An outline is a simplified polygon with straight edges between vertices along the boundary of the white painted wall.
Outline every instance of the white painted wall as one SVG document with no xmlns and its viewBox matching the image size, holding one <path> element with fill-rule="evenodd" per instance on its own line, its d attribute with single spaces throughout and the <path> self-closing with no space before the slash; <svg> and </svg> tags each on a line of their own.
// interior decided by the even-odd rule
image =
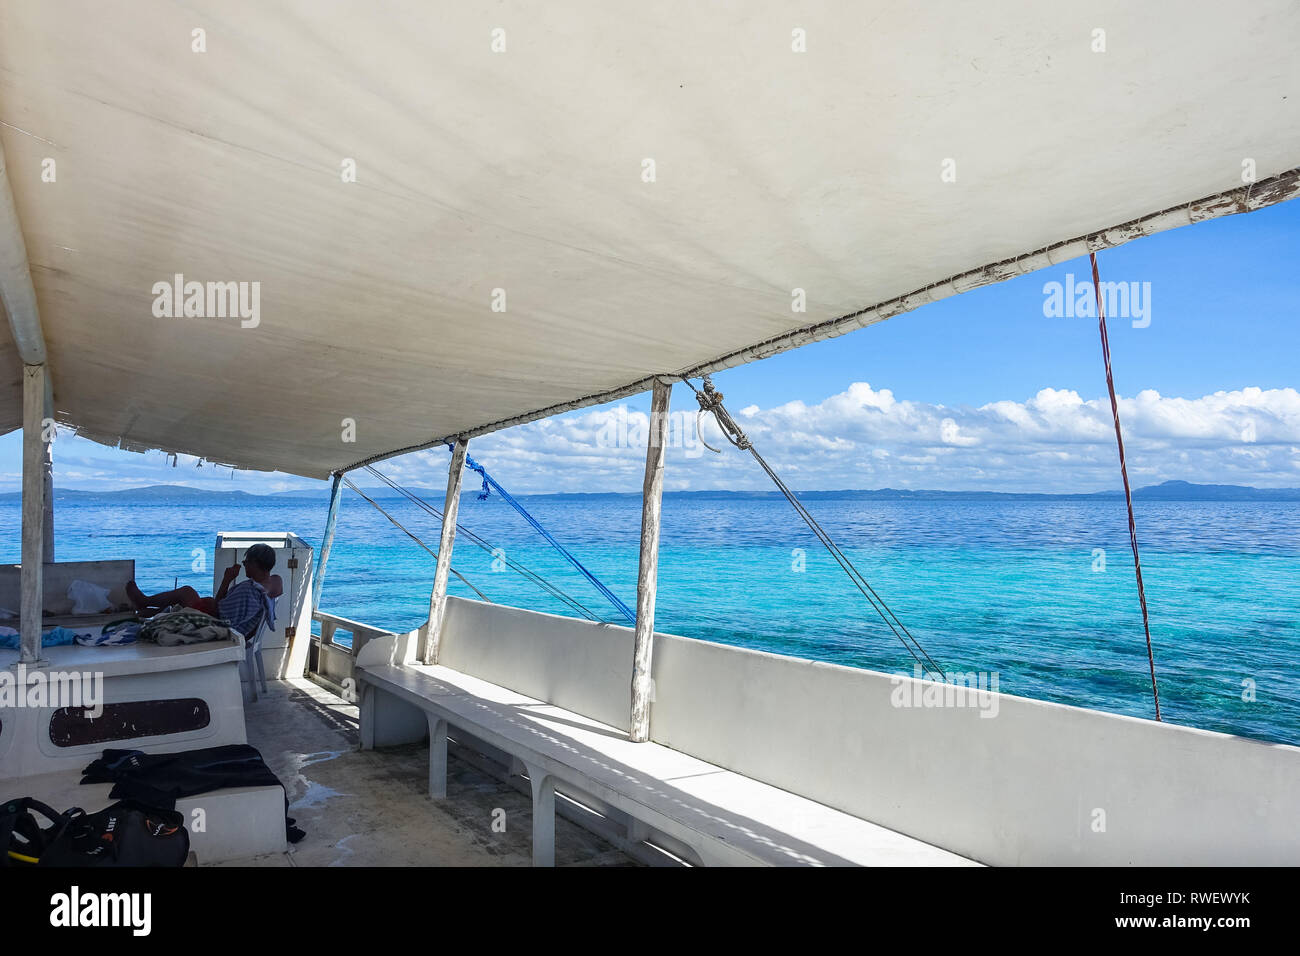
<svg viewBox="0 0 1300 956">
<path fill-rule="evenodd" d="M 242 696 L 237 667 L 244 649 L 236 643 L 223 641 L 169 648 L 144 644 L 110 647 L 56 646 L 43 649 L 49 664 L 43 674 L 91 673 L 102 676 L 102 704 L 195 697 L 206 701 L 211 719 L 206 728 L 161 736 L 127 738 L 73 747 L 57 747 L 50 741 L 49 724 L 55 707 L 0 706 L 0 785 L 30 775 L 82 769 L 106 749 L 136 749 L 154 753 L 247 743 Z M 19 651 L 0 649 L 0 668 L 9 670 L 13 681 Z"/>
<path fill-rule="evenodd" d="M 1004 695 L 984 699 L 997 716 L 982 717 L 973 697 L 963 706 L 902 708 L 890 703 L 897 686 L 910 691 L 914 680 L 659 634 L 655 640 L 652 737 L 655 741 L 989 864 L 1017 864 L 1300 864 L 1300 749 Z M 630 702 L 632 632 L 628 629 L 451 598 L 444 626 L 442 664 L 626 729 Z M 1105 832 L 1093 831 L 1098 810 L 1105 812 Z"/>
<path fill-rule="evenodd" d="M 631 628 L 601 624 L 452 597 L 448 599 L 439 663 L 450 668 L 555 704 L 626 731 L 629 727 L 633 640 Z"/>
<path fill-rule="evenodd" d="M 291 651 L 290 628 L 298 635 L 311 635 L 311 607 L 310 590 L 313 565 L 313 549 L 303 539 L 289 532 L 220 532 L 217 536 L 213 554 L 213 595 L 220 589 L 225 570 L 237 560 L 242 559 L 248 548 L 255 543 L 265 543 L 275 551 L 276 563 L 272 573 L 281 575 L 285 592 L 275 600 L 276 626 L 264 633 L 262 642 L 264 670 L 269 679 L 301 676 L 306 660 L 307 637 Z M 241 681 L 249 681 L 246 665 L 240 663 Z M 232 583 L 232 587 L 246 579 L 242 570 Z"/>
</svg>

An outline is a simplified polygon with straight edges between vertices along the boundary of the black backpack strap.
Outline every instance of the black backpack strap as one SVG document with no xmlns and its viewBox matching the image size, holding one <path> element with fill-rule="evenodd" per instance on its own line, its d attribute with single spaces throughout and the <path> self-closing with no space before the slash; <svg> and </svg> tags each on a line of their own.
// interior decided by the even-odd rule
<svg viewBox="0 0 1300 956">
<path fill-rule="evenodd" d="M 130 798 L 124 798 L 116 802 L 106 809 L 124 812 L 131 811 L 137 811 L 149 817 L 155 817 L 173 826 L 185 827 L 186 821 L 185 814 L 173 808 L 161 807 L 155 803 L 145 802 Z"/>
<path fill-rule="evenodd" d="M 0 806 L 0 867 L 9 866 L 16 862 L 27 863 L 32 861 L 13 858 L 10 853 L 18 853 L 25 848 L 30 852 L 21 854 L 36 859 L 58 836 L 76 816 L 85 812 L 76 807 L 66 813 L 59 813 L 46 804 L 34 798 L 26 797 L 4 801 Z M 33 809 L 51 821 L 51 826 L 41 829 L 33 814 Z M 22 848 L 11 846 L 14 833 L 19 834 L 25 842 Z"/>
</svg>

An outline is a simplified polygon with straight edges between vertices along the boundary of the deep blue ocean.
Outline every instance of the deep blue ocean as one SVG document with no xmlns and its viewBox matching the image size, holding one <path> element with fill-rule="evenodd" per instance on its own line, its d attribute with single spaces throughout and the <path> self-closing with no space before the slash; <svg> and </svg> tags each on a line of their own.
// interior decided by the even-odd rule
<svg viewBox="0 0 1300 956">
<path fill-rule="evenodd" d="M 1138 716 L 1153 716 L 1148 663 L 1122 500 L 872 500 L 832 498 L 806 504 L 939 665 L 946 670 L 997 672 L 1001 692 Z M 1138 501 L 1138 526 L 1163 714 L 1169 722 L 1300 745 L 1300 506 L 1298 502 Z M 665 499 L 656 625 L 660 631 L 857 667 L 911 674 L 914 661 L 783 500 L 671 498 Z M 64 500 L 55 507 L 57 559 L 132 558 L 146 592 L 188 583 L 210 594 L 212 550 L 217 531 L 290 531 L 318 545 L 325 517 L 324 502 L 269 496 L 215 504 L 199 498 L 152 504 Z M 427 613 L 434 559 L 354 494 L 346 491 L 321 609 L 391 630 L 413 629 Z M 529 510 L 627 604 L 635 606 L 640 500 L 629 497 L 523 499 Z M 465 495 L 460 522 L 603 617 L 615 621 L 613 607 L 500 499 Z M 462 537 L 452 564 L 491 601 L 571 615 L 560 602 Z M 434 549 L 438 523 L 407 502 L 384 498 L 383 506 Z M 19 561 L 19 508 L 0 503 L 0 561 Z M 194 549 L 207 556 L 203 571 L 195 571 Z M 452 594 L 474 596 L 453 577 Z"/>
</svg>

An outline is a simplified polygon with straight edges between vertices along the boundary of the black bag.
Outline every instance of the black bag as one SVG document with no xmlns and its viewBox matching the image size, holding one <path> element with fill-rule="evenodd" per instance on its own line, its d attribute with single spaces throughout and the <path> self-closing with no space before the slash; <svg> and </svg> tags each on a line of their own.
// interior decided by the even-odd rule
<svg viewBox="0 0 1300 956">
<path fill-rule="evenodd" d="M 147 753 L 137 750 L 105 749 L 102 756 L 86 766 L 81 784 L 113 783 L 109 798 L 138 802 L 151 807 L 173 808 L 177 799 L 227 788 L 271 786 L 284 786 L 267 765 L 257 749 L 247 744 L 231 744 L 216 747 L 170 753 Z M 289 843 L 298 843 L 306 834 L 287 817 L 288 800 L 286 791 L 286 837 Z"/>
<path fill-rule="evenodd" d="M 73 811 L 61 814 L 42 802 L 29 797 L 4 801 L 0 806 L 0 867 L 15 865 L 35 865 L 46 850 L 63 831 L 72 819 Z M 43 827 L 37 819 L 37 813 L 49 820 L 49 825 Z"/>
<path fill-rule="evenodd" d="M 9 846 L 8 860 L 29 863 L 34 857 L 40 866 L 65 867 L 177 867 L 185 865 L 189 850 L 189 837 L 182 814 L 173 810 L 163 810 L 129 800 L 123 800 L 93 814 L 87 814 L 79 807 L 62 814 L 31 798 L 7 802 L 0 810 L 0 840 Z M 36 823 L 32 808 L 53 821 L 50 827 L 42 829 Z M 9 820 L 9 831 L 21 839 L 13 840 L 4 828 Z"/>
</svg>

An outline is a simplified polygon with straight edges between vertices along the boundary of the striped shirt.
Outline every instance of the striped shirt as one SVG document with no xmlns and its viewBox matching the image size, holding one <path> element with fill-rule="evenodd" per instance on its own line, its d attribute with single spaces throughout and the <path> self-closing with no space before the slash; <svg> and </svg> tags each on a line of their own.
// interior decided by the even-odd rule
<svg viewBox="0 0 1300 956">
<path fill-rule="evenodd" d="M 250 579 L 245 579 L 231 589 L 218 603 L 220 617 L 229 622 L 231 627 L 250 641 L 256 637 L 256 630 L 261 618 L 265 613 L 268 628 L 274 628 L 275 624 L 274 602 L 262 585 Z"/>
</svg>

